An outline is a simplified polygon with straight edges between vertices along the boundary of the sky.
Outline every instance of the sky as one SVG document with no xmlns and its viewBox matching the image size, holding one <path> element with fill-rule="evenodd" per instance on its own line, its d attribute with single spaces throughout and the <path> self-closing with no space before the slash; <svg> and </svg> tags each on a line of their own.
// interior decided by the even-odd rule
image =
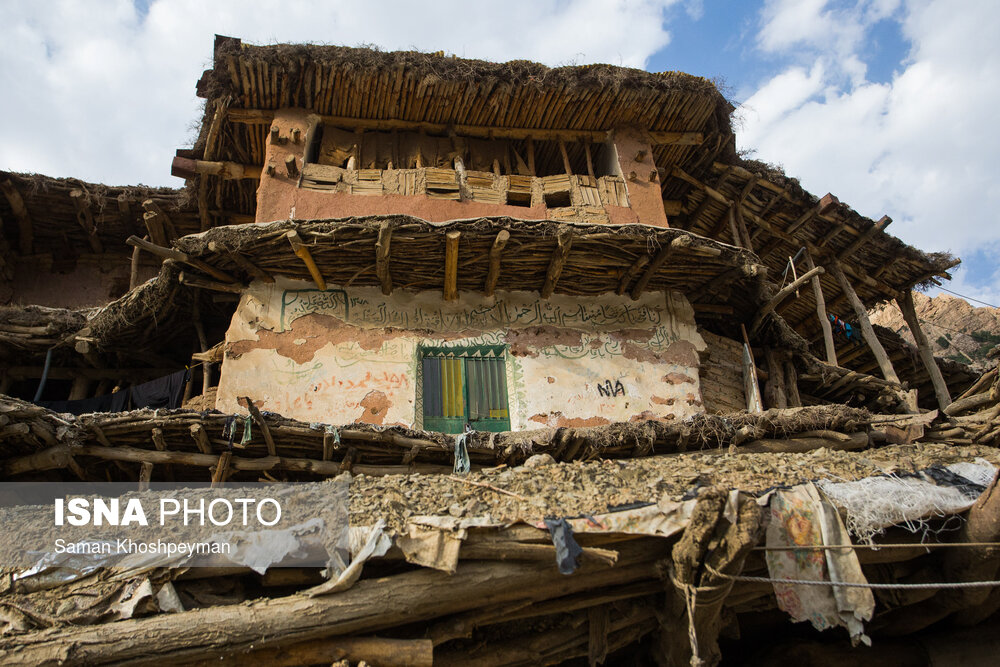
<svg viewBox="0 0 1000 667">
<path fill-rule="evenodd" d="M 203 102 L 195 96 L 195 83 L 211 62 L 214 34 L 226 34 L 254 43 L 306 42 L 434 51 L 498 61 L 527 58 L 553 66 L 602 62 L 657 71 L 678 70 L 712 79 L 737 107 L 734 117 L 739 150 L 750 157 L 779 165 L 817 196 L 830 192 L 869 218 L 892 217 L 889 232 L 926 251 L 951 251 L 964 260 L 947 289 L 1000 306 L 1000 146 L 994 115 L 1000 101 L 1000 2 L 983 0 L 510 0 L 500 3 L 441 0 L 430 5 L 398 0 L 339 1 L 261 0 L 0 0 L 0 169 L 72 177 L 111 184 L 183 185 L 168 172 L 175 149 L 192 145 Z"/>
</svg>

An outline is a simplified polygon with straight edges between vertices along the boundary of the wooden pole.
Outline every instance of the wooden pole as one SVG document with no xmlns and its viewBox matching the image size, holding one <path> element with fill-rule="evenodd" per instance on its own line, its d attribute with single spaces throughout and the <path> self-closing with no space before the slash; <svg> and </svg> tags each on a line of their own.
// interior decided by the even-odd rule
<svg viewBox="0 0 1000 667">
<path fill-rule="evenodd" d="M 99 237 L 91 209 L 87 203 L 85 194 L 82 189 L 73 189 L 70 193 L 70 197 L 77 211 L 77 218 L 80 225 L 88 236 L 88 241 L 94 253 L 99 254 L 104 254 L 103 245 Z"/>
<path fill-rule="evenodd" d="M 754 319 L 750 334 L 752 335 L 756 334 L 763 322 L 765 317 L 773 311 L 780 303 L 794 292 L 806 281 L 825 272 L 824 267 L 814 267 L 795 280 L 790 283 L 783 288 L 762 308 L 758 312 Z"/>
<path fill-rule="evenodd" d="M 376 245 L 376 273 L 381 285 L 381 290 L 383 294 L 388 295 L 392 292 L 392 281 L 389 263 L 391 244 L 392 226 L 386 221 L 381 224 L 379 230 Z"/>
<path fill-rule="evenodd" d="M 489 267 L 484 289 L 485 296 L 493 296 L 500 275 L 501 261 L 503 251 L 510 236 L 509 230 L 500 230 L 495 238 L 489 254 Z"/>
<path fill-rule="evenodd" d="M 254 404 L 250 397 L 241 397 L 247 403 L 247 408 L 253 419 L 261 431 L 265 440 L 269 456 L 276 456 L 276 445 L 267 423 L 263 417 L 260 411 Z"/>
<path fill-rule="evenodd" d="M 784 361 L 785 383 L 789 407 L 802 407 L 801 397 L 798 386 L 798 373 L 792 361 L 786 357 Z"/>
<path fill-rule="evenodd" d="M 863 335 L 877 361 L 885 379 L 897 384 L 901 383 L 883 347 L 877 338 L 865 308 L 844 273 L 837 259 L 831 258 L 827 267 L 838 282 L 843 292 L 853 308 Z"/>
<path fill-rule="evenodd" d="M 141 248 L 138 246 L 134 246 L 132 254 L 130 268 L 130 291 L 134 289 L 138 286 L 138 276 L 141 254 Z M 148 241 L 148 236 L 142 240 Z"/>
<path fill-rule="evenodd" d="M 557 237 L 557 247 L 553 253 L 548 267 L 545 281 L 541 289 L 541 294 L 542 298 L 547 299 L 551 296 L 558 281 L 572 246 L 573 238 L 572 232 L 568 230 L 563 230 Z"/>
<path fill-rule="evenodd" d="M 324 278 L 313 258 L 308 247 L 302 240 L 297 231 L 293 230 L 287 232 L 286 236 L 294 252 L 303 262 L 306 266 L 316 286 L 321 290 L 326 290 L 326 283 Z"/>
<path fill-rule="evenodd" d="M 838 365 L 836 350 L 834 343 L 831 324 L 827 315 L 824 296 L 819 275 L 815 274 L 811 279 L 817 313 L 823 333 L 826 356 L 826 361 L 833 365 Z M 805 260 L 808 271 L 812 271 L 816 268 L 810 253 L 806 251 L 805 256 Z"/>
<path fill-rule="evenodd" d="M 309 599 L 301 594 L 255 600 L 244 604 L 213 607 L 90 626 L 73 626 L 0 638 L 0 663 L 43 664 L 59 654 L 65 666 L 115 662 L 161 665 L 166 661 L 206 660 L 225 655 L 341 635 L 376 632 L 399 625 L 416 623 L 477 608 L 519 600 L 544 600 L 598 587 L 616 586 L 656 578 L 655 560 L 664 556 L 663 545 L 639 542 L 622 544 L 618 566 L 583 562 L 573 577 L 558 576 L 552 563 L 460 562 L 455 575 L 424 568 L 382 579 L 361 580 L 347 591 Z"/>
<path fill-rule="evenodd" d="M 904 290 L 896 301 L 914 338 L 923 364 L 929 375 L 940 410 L 944 411 L 952 402 L 948 388 L 940 369 L 937 364 L 927 338 L 921 327 L 915 308 L 912 292 L 908 290 Z"/>
<path fill-rule="evenodd" d="M 339 664 L 342 660 L 352 664 L 363 662 L 374 665 L 392 665 L 396 667 L 433 667 L 433 642 L 429 639 L 413 639 L 407 640 L 376 637 L 336 637 L 315 640 L 243 653 L 234 653 L 212 661 L 212 665 L 250 667 L 269 665 L 276 667 L 295 667 L 308 664 Z"/>
<path fill-rule="evenodd" d="M 573 174 L 572 168 L 568 154 L 565 143 L 561 138 L 558 143 L 559 148 L 560 152 L 563 162 L 565 172 L 568 176 L 572 176 Z"/>
<path fill-rule="evenodd" d="M 767 366 L 768 378 L 765 385 L 765 394 L 769 408 L 775 408 L 784 409 L 788 407 L 787 397 L 785 392 L 784 371 L 780 360 L 777 351 L 772 348 L 765 349 L 765 358 Z"/>
<path fill-rule="evenodd" d="M 171 259 L 188 265 L 225 283 L 237 283 L 236 279 L 231 275 L 212 266 L 202 260 L 175 249 L 162 246 L 133 235 L 126 238 L 126 244 L 140 248 L 165 259 Z"/>
<path fill-rule="evenodd" d="M 459 243 L 461 235 L 460 231 L 453 230 L 446 233 L 445 266 L 445 275 L 444 279 L 443 296 L 446 301 L 452 301 L 458 299 L 457 282 L 458 258 Z"/>
<path fill-rule="evenodd" d="M 597 180 L 594 169 L 590 145 L 590 142 L 583 142 L 588 173 L 592 186 L 597 186 Z"/>
<path fill-rule="evenodd" d="M 690 236 L 684 235 L 673 239 L 670 243 L 662 246 L 658 253 L 651 261 L 643 274 L 632 289 L 630 295 L 633 300 L 638 300 L 654 275 L 675 250 L 688 247 L 693 244 Z"/>
</svg>

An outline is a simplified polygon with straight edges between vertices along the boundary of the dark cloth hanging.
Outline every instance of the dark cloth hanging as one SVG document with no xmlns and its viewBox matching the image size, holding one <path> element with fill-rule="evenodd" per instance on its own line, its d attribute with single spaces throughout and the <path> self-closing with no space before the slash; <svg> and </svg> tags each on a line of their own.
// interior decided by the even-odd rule
<svg viewBox="0 0 1000 667">
<path fill-rule="evenodd" d="M 36 404 L 58 413 L 67 413 L 78 415 L 99 412 L 120 412 L 126 410 L 128 399 L 128 390 L 122 390 L 111 394 L 84 399 L 55 401 L 40 401 Z"/>
<path fill-rule="evenodd" d="M 571 575 L 577 568 L 579 559 L 582 554 L 582 549 L 576 541 L 571 527 L 564 517 L 556 518 L 546 517 L 544 522 L 549 530 L 552 541 L 556 549 L 556 559 L 560 574 Z"/>
<path fill-rule="evenodd" d="M 132 409 L 149 408 L 178 408 L 181 404 L 184 387 L 190 375 L 190 371 L 186 369 L 145 383 L 132 386 L 129 390 Z"/>
</svg>

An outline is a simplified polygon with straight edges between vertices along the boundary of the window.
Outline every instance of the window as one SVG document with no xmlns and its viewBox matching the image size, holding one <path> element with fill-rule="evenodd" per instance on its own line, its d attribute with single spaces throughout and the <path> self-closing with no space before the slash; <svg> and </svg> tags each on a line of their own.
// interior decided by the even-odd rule
<svg viewBox="0 0 1000 667">
<path fill-rule="evenodd" d="M 461 433 L 468 422 L 476 431 L 500 432 L 510 430 L 506 376 L 506 350 L 504 346 L 478 346 L 457 348 L 421 348 L 424 429 L 448 433 Z"/>
</svg>

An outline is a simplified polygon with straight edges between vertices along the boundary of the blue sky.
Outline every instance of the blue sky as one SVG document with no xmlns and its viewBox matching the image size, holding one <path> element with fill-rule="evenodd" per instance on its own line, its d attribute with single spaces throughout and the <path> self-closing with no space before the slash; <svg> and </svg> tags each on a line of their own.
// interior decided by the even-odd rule
<svg viewBox="0 0 1000 667">
<path fill-rule="evenodd" d="M 439 51 L 493 60 L 529 59 L 551 64 L 607 62 L 658 71 L 679 70 L 720 81 L 728 98 L 740 105 L 735 115 L 739 148 L 762 160 L 778 164 L 818 196 L 830 191 L 868 217 L 892 216 L 890 232 L 927 251 L 951 250 L 965 259 L 950 289 L 1000 305 L 1000 226 L 994 217 L 1000 208 L 1000 138 L 993 115 L 1000 103 L 1000 3 L 933 0 L 511 0 L 502 4 L 441 0 L 429 6 L 402 0 L 341 1 L 275 0 L 37 0 L 0 2 L 0 85 L 6 104 L 0 105 L 0 168 L 105 182 L 180 186 L 168 173 L 173 149 L 191 144 L 200 108 L 193 86 L 210 61 L 214 33 L 223 33 L 257 43 L 306 41 Z"/>
</svg>

